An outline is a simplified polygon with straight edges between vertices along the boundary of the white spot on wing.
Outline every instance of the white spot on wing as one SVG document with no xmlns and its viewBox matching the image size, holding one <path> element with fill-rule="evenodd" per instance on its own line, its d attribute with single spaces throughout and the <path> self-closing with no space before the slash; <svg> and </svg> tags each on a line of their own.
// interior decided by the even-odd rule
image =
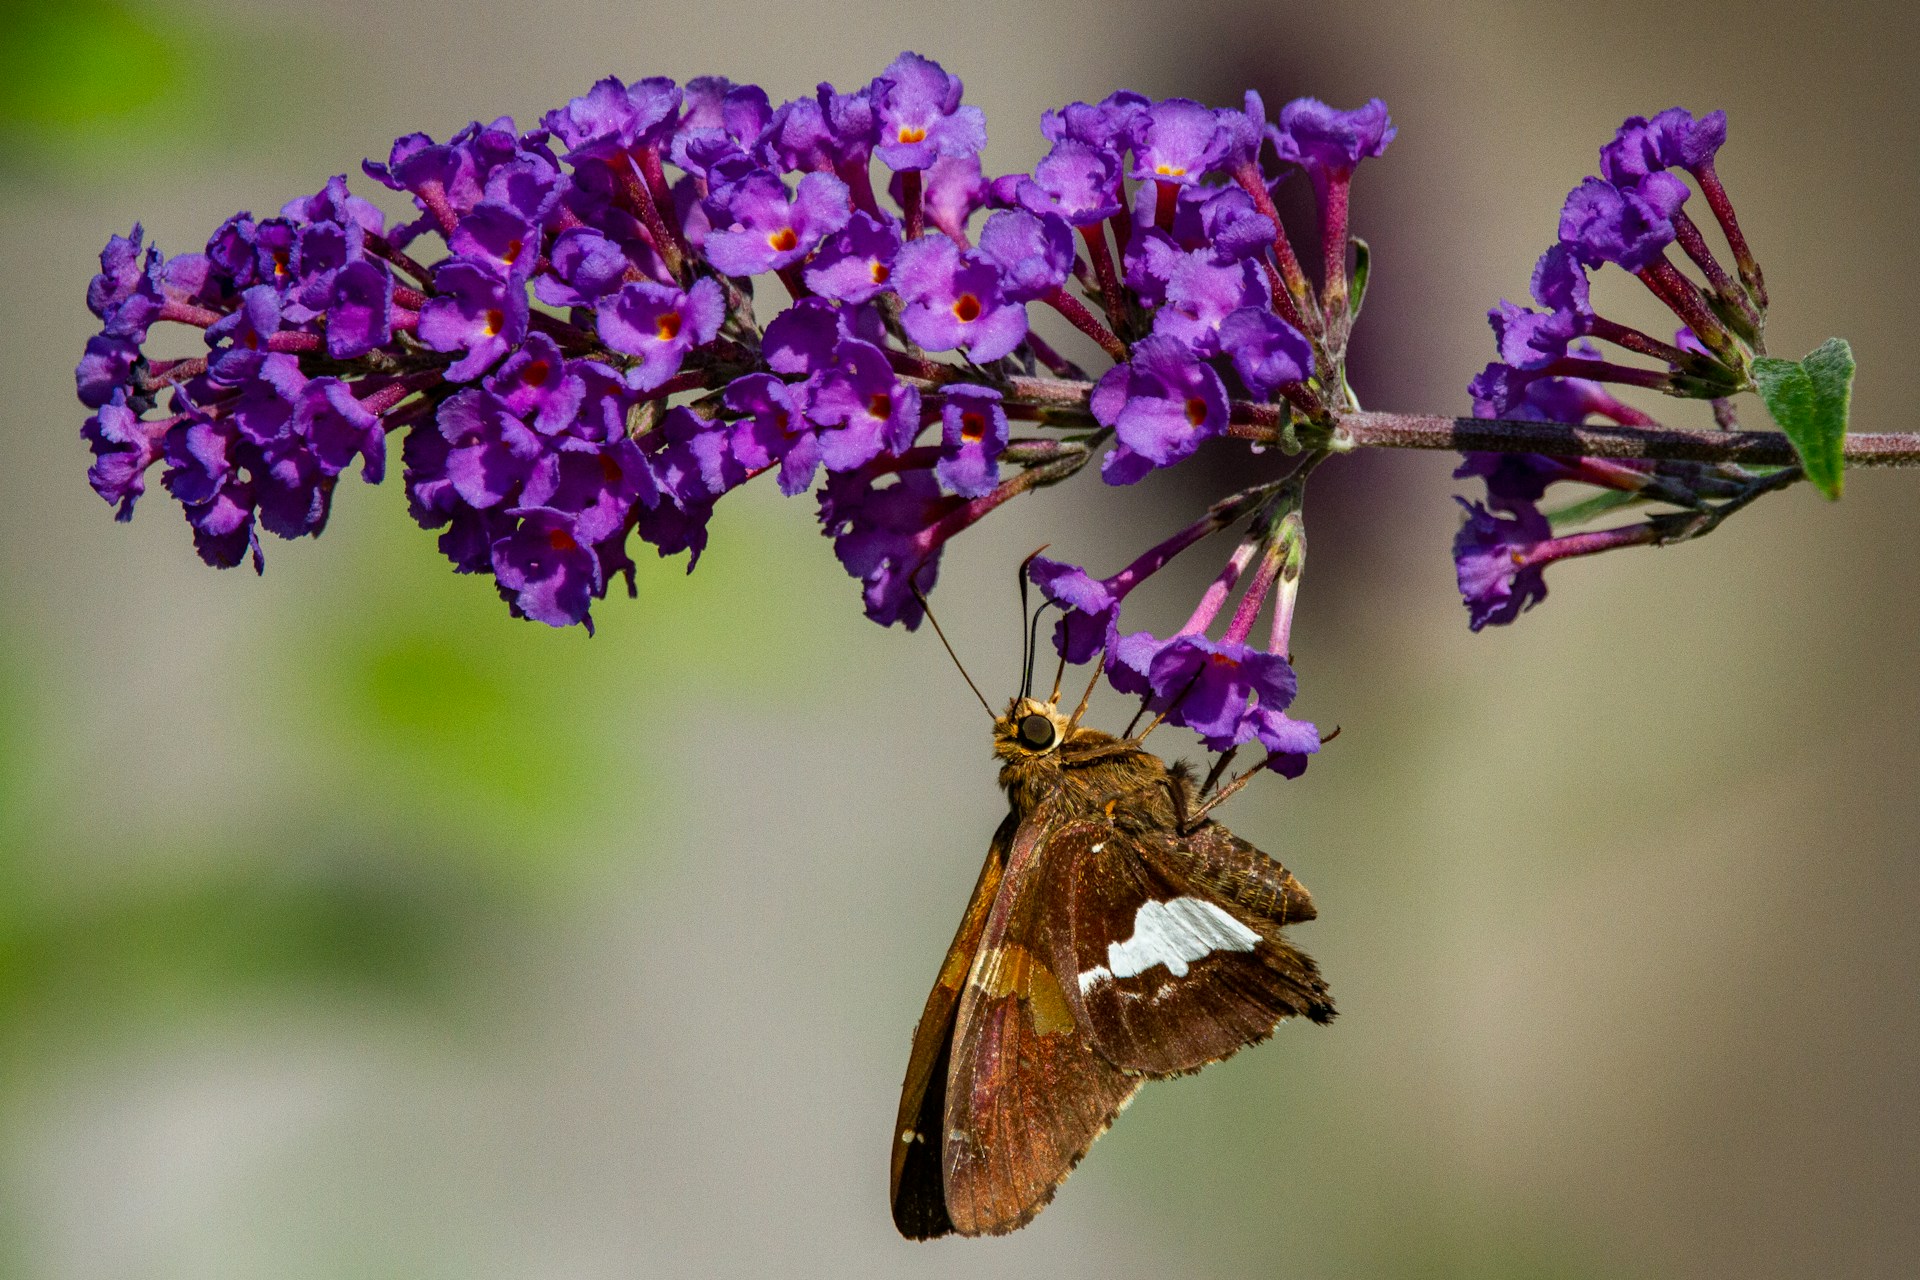
<svg viewBox="0 0 1920 1280">
<path fill-rule="evenodd" d="M 1078 984 L 1083 995 L 1087 994 L 1092 987 L 1103 981 L 1111 980 L 1112 976 L 1111 972 L 1104 966 L 1097 966 L 1082 972 L 1078 975 Z"/>
<path fill-rule="evenodd" d="M 1133 936 L 1125 941 L 1109 943 L 1107 965 L 1080 975 L 1083 993 L 1089 986 L 1089 974 L 1124 979 L 1163 963 L 1175 978 L 1186 975 L 1190 963 L 1216 951 L 1253 951 L 1260 936 L 1217 905 L 1198 898 L 1182 897 L 1168 901 L 1148 900 L 1136 911 Z"/>
</svg>

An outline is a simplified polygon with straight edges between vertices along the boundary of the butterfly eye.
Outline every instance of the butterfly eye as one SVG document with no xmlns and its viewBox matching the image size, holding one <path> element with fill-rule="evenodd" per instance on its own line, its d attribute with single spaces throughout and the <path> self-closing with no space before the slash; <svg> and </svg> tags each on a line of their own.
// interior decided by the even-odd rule
<svg viewBox="0 0 1920 1280">
<path fill-rule="evenodd" d="M 1019 740 L 1023 746 L 1038 751 L 1049 749 L 1054 745 L 1056 738 L 1053 722 L 1045 715 L 1034 713 L 1026 716 L 1021 720 L 1018 731 Z"/>
</svg>

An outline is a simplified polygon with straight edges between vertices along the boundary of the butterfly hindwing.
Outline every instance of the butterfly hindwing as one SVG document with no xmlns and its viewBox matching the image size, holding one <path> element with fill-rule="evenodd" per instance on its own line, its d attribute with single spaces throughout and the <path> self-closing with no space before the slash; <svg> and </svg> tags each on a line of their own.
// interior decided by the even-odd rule
<svg viewBox="0 0 1920 1280">
<path fill-rule="evenodd" d="M 1314 916 L 1310 898 L 1282 865 L 1212 822 L 1183 838 L 1170 830 L 1128 831 L 1107 823 L 1083 820 L 1055 832 L 1046 851 L 1047 899 L 1064 905 L 1068 927 L 1054 938 L 1061 948 L 1055 960 L 1070 1001 L 1100 1056 L 1124 1071 L 1159 1077 L 1191 1071 L 1265 1039 L 1286 1016 L 1304 1016 L 1323 1023 L 1333 1016 L 1332 1003 L 1311 959 L 1283 939 L 1281 926 Z"/>
<path fill-rule="evenodd" d="M 891 1204 L 896 1227 L 909 1239 L 927 1239 L 950 1233 L 954 1228 L 946 1210 L 942 1156 L 947 1081 L 957 1010 L 970 968 L 998 890 L 1017 821 L 1010 815 L 996 832 L 967 909 L 953 939 L 916 1028 L 895 1128 L 891 1159 Z"/>
<path fill-rule="evenodd" d="M 1045 811 L 1029 815 L 1014 837 L 997 899 L 986 923 L 958 1010 L 947 1083 L 944 1143 L 946 1211 L 955 1230 L 968 1235 L 1004 1233 L 1030 1221 L 1138 1087 L 1141 1078 L 1122 1071 L 1095 1051 L 1087 1027 L 1078 1020 L 1056 965 L 1068 921 L 1044 890 L 1044 873 L 1055 822 Z"/>
</svg>

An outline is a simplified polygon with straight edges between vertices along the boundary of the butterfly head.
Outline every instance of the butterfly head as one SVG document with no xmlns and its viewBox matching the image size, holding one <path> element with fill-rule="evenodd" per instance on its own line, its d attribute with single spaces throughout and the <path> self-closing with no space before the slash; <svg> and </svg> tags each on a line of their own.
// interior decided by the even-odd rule
<svg viewBox="0 0 1920 1280">
<path fill-rule="evenodd" d="M 1012 764 L 1031 762 L 1055 753 L 1071 731 L 1069 719 L 1060 709 L 1056 701 L 1043 701 L 1029 697 L 1019 697 L 1011 700 L 1006 711 L 994 721 L 994 743 L 996 755 Z"/>
</svg>

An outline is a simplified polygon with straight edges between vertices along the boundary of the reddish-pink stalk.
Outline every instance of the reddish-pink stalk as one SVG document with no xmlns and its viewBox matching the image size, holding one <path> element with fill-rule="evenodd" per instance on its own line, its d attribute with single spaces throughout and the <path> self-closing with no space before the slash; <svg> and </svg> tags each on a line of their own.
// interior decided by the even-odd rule
<svg viewBox="0 0 1920 1280">
<path fill-rule="evenodd" d="M 1077 329 L 1090 338 L 1118 363 L 1125 363 L 1129 354 L 1126 345 L 1109 329 L 1078 299 L 1057 287 L 1041 299 L 1067 319 Z"/>
<path fill-rule="evenodd" d="M 1732 251 L 1743 283 L 1761 308 L 1767 308 L 1768 298 L 1760 268 L 1739 226 L 1732 205 L 1715 171 L 1714 164 L 1711 160 L 1691 171 L 1715 216 Z"/>
</svg>

